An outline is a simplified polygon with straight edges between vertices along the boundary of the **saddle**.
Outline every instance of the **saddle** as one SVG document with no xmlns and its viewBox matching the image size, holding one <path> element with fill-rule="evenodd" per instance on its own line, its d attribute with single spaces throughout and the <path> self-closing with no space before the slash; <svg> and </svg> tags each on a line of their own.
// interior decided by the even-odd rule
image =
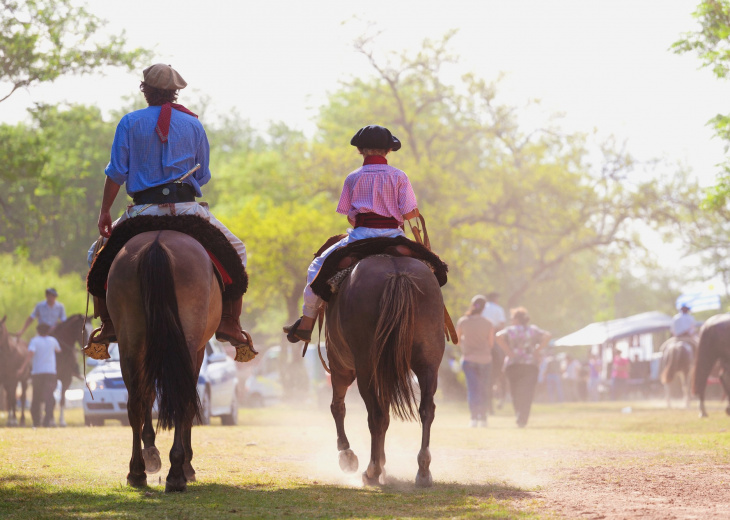
<svg viewBox="0 0 730 520">
<path fill-rule="evenodd" d="M 87 290 L 95 297 L 106 298 L 106 286 L 109 270 L 116 255 L 130 239 L 144 232 L 168 230 L 184 233 L 198 241 L 207 251 L 223 286 L 223 300 L 236 300 L 244 295 L 248 287 L 248 277 L 236 251 L 220 230 L 203 218 L 193 215 L 167 216 L 154 216 L 144 215 L 128 219 L 115 226 L 107 242 L 97 255 L 87 276 Z"/>
<path fill-rule="evenodd" d="M 329 301 L 333 293 L 329 281 L 340 273 L 350 269 L 358 262 L 366 257 L 378 255 L 397 256 L 407 256 L 422 261 L 430 266 L 441 287 L 447 283 L 448 266 L 434 253 L 424 246 L 402 236 L 400 237 L 380 237 L 358 240 L 331 253 L 325 260 L 320 271 L 310 286 L 314 293 L 325 301 Z M 339 235 L 330 238 L 315 256 L 319 256 L 332 245 L 341 239 L 345 235 Z M 411 255 L 404 255 L 398 251 L 399 246 L 409 248 Z"/>
</svg>

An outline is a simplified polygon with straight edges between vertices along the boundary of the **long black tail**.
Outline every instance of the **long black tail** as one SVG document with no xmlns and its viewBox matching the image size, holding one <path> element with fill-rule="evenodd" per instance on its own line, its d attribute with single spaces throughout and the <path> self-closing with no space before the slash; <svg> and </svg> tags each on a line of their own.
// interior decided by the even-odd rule
<svg viewBox="0 0 730 520">
<path fill-rule="evenodd" d="M 415 408 L 416 401 L 412 385 L 412 376 L 410 364 L 415 328 L 415 305 L 416 293 L 420 291 L 408 272 L 390 274 L 380 300 L 380 314 L 375 333 L 375 345 L 372 352 L 373 382 L 381 409 L 385 408 L 388 404 L 392 405 L 395 416 L 404 420 L 417 419 Z"/>
<path fill-rule="evenodd" d="M 200 401 L 197 392 L 197 382 L 193 363 L 180 320 L 168 249 L 157 239 L 141 252 L 138 267 L 146 324 L 145 353 L 145 372 L 140 382 L 145 386 L 143 396 L 155 391 L 158 398 L 158 428 L 171 429 L 177 424 L 185 424 L 200 416 Z"/>
</svg>

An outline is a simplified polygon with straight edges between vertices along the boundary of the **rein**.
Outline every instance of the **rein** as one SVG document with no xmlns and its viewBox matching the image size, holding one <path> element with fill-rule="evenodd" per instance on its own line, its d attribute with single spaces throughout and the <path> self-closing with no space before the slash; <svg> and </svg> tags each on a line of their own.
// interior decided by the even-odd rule
<svg viewBox="0 0 730 520">
<path fill-rule="evenodd" d="M 324 369 L 327 374 L 331 374 L 331 370 L 327 365 L 322 355 L 321 348 L 321 335 L 323 326 L 324 314 L 324 308 L 320 307 L 317 318 L 318 328 L 318 335 L 319 333 L 317 348 L 318 353 L 320 361 Z M 309 342 L 306 342 L 302 349 L 302 357 L 304 357 L 306 353 L 308 348 Z"/>
</svg>

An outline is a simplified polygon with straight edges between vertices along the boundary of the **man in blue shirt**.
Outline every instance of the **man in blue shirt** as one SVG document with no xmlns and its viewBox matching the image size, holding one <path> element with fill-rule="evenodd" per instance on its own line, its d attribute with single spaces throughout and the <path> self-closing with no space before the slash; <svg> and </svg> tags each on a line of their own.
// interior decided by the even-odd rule
<svg viewBox="0 0 730 520">
<path fill-rule="evenodd" d="M 194 198 L 202 196 L 201 187 L 210 180 L 209 159 L 209 145 L 205 131 L 197 116 L 181 105 L 175 103 L 179 90 L 188 85 L 170 65 L 156 64 L 144 70 L 141 88 L 149 107 L 125 115 L 118 124 L 112 147 L 110 161 L 105 170 L 106 178 L 98 224 L 102 237 L 109 237 L 114 226 L 124 220 L 140 215 L 196 215 L 206 219 L 223 233 L 238 253 L 245 269 L 246 263 L 246 246 L 210 213 L 206 203 L 196 203 Z M 242 297 L 235 301 L 223 301 L 222 318 L 215 336 L 220 340 L 229 342 L 235 346 L 247 345 L 255 353 L 240 325 Z M 116 335 L 103 299 L 94 297 L 95 312 L 102 320 L 102 329 L 90 342 L 105 344 L 116 340 Z M 110 209 L 120 189 L 125 183 L 128 194 L 133 198 L 133 203 L 117 221 L 112 223 Z M 173 183 L 198 164 L 200 168 L 179 184 Z M 94 245 L 88 252 L 89 266 L 93 259 Z"/>
<path fill-rule="evenodd" d="M 64 305 L 57 300 L 58 294 L 54 288 L 48 288 L 45 292 L 46 299 L 36 304 L 33 311 L 27 319 L 22 328 L 16 335 L 19 337 L 23 335 L 29 326 L 37 319 L 39 324 L 45 324 L 52 328 L 57 324 L 66 320 L 66 314 Z"/>
</svg>

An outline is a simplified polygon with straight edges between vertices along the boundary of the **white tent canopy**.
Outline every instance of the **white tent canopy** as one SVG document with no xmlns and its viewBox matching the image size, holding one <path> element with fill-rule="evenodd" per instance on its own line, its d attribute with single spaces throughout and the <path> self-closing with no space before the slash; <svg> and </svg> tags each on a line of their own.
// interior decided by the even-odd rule
<svg viewBox="0 0 730 520">
<path fill-rule="evenodd" d="M 631 336 L 663 331 L 670 329 L 672 319 L 669 315 L 656 311 L 652 311 L 624 318 L 602 322 L 592 323 L 581 329 L 556 340 L 554 344 L 562 347 L 599 345 Z"/>
</svg>

